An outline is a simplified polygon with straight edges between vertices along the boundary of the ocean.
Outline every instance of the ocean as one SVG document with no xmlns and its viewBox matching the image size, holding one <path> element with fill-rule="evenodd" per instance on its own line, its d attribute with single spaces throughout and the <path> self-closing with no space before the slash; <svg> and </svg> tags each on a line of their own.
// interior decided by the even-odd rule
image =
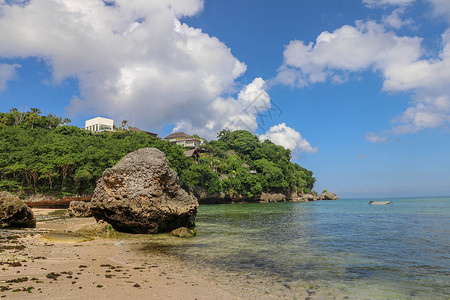
<svg viewBox="0 0 450 300">
<path fill-rule="evenodd" d="M 324 299 L 450 299 L 450 198 L 396 198 L 381 200 L 393 202 L 389 205 L 368 205 L 369 199 L 340 199 L 336 201 L 319 201 L 313 202 L 252 204 L 200 205 L 196 222 L 198 234 L 195 238 L 187 239 L 174 238 L 167 234 L 137 238 L 133 250 L 148 256 L 153 252 L 163 253 L 180 259 L 194 270 L 214 281 L 219 285 L 243 296 L 250 295 L 259 298 L 294 299 L 306 291 L 308 295 Z"/>
</svg>

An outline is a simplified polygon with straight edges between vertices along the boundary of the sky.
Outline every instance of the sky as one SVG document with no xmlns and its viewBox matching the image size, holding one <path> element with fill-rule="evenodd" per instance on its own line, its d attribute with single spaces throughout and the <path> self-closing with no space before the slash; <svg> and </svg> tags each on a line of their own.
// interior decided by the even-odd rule
<svg viewBox="0 0 450 300">
<path fill-rule="evenodd" d="M 37 106 L 42 112 L 70 118 L 73 125 L 84 127 L 85 120 L 99 116 L 112 118 L 117 126 L 124 120 L 144 130 L 155 132 L 162 137 L 176 131 L 199 135 L 211 141 L 221 129 L 246 129 L 257 135 L 261 140 L 268 139 L 292 150 L 293 161 L 312 171 L 317 180 L 315 189 L 320 193 L 324 188 L 344 197 L 450 196 L 450 0 L 257 0 L 84 0 L 0 0 L 0 111 L 6 112 L 14 107 L 24 111 Z"/>
</svg>

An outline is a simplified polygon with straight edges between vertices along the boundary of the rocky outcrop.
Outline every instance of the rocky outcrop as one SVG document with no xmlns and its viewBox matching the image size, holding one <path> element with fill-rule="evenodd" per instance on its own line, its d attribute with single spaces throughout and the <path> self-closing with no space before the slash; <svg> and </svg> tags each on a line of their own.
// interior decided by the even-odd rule
<svg viewBox="0 0 450 300">
<path fill-rule="evenodd" d="M 260 198 L 260 202 L 262 203 L 277 202 L 286 202 L 287 200 L 287 198 L 285 194 L 279 193 L 262 193 Z"/>
<path fill-rule="evenodd" d="M 152 148 L 143 148 L 129 154 L 113 167 L 104 171 L 103 176 L 99 179 L 91 201 L 91 211 L 96 220 L 103 220 L 109 223 L 118 231 L 134 233 L 149 233 L 166 232 L 181 227 L 189 227 L 193 226 L 198 205 L 198 201 L 194 196 L 189 194 L 180 187 L 179 179 L 175 171 L 169 167 L 169 163 L 162 151 Z"/>
<path fill-rule="evenodd" d="M 36 227 L 36 220 L 31 208 L 26 205 L 21 199 L 16 196 L 4 191 L 0 192 L 0 228 L 32 228 Z"/>
<path fill-rule="evenodd" d="M 182 238 L 190 238 L 196 236 L 197 233 L 196 230 L 193 230 L 185 227 L 181 227 L 172 231 L 171 234 L 174 236 Z"/>
<path fill-rule="evenodd" d="M 304 201 L 309 201 L 328 200 L 337 200 L 338 198 L 339 197 L 335 194 L 331 192 L 325 192 L 320 195 L 312 194 L 302 194 L 298 195 L 298 198 L 292 200 L 295 201 L 301 202 Z"/>
<path fill-rule="evenodd" d="M 320 195 L 314 194 L 299 194 L 295 191 L 288 191 L 284 193 L 266 193 L 264 192 L 250 197 L 240 194 L 235 194 L 231 195 L 224 193 L 217 193 L 209 194 L 206 188 L 198 186 L 189 187 L 189 193 L 190 193 L 197 197 L 200 204 L 219 204 L 242 203 L 259 203 L 282 202 L 302 202 L 324 200 L 337 200 L 338 196 L 331 192 L 325 192 Z"/>
<path fill-rule="evenodd" d="M 335 194 L 331 192 L 324 192 L 319 196 L 320 200 L 338 200 L 338 196 Z"/>
<path fill-rule="evenodd" d="M 251 197 L 241 194 L 232 194 L 232 195 L 221 192 L 222 193 L 208 193 L 207 189 L 203 187 L 197 186 L 190 186 L 189 189 L 189 193 L 194 195 L 198 200 L 200 204 L 220 204 L 243 203 L 258 203 L 281 202 L 291 201 L 291 194 L 275 193 L 264 193 L 257 194 Z"/>
<path fill-rule="evenodd" d="M 200 204 L 226 204 L 231 203 L 231 201 L 228 196 L 224 193 L 209 193 L 207 189 L 207 188 L 199 186 L 190 186 L 189 189 L 189 194 L 191 194 L 195 196 Z"/>
<path fill-rule="evenodd" d="M 92 217 L 92 214 L 90 210 L 90 202 L 78 201 L 71 201 L 69 205 L 68 212 L 69 216 L 74 217 Z"/>
<path fill-rule="evenodd" d="M 319 197 L 319 196 L 312 194 L 301 194 L 297 200 L 298 201 L 302 202 L 303 201 L 315 201 L 320 200 Z"/>
</svg>

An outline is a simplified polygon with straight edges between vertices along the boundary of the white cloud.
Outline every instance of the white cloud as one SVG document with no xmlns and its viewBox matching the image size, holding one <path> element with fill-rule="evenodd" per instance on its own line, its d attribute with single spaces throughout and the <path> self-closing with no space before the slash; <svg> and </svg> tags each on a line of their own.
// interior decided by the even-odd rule
<svg viewBox="0 0 450 300">
<path fill-rule="evenodd" d="M 436 128 L 450 123 L 450 97 L 447 95 L 431 97 L 425 96 L 418 101 L 399 116 L 395 123 L 399 124 L 387 133 L 400 134 L 409 133 L 413 133 L 423 129 Z"/>
<path fill-rule="evenodd" d="M 414 0 L 364 0 L 362 2 L 367 5 L 365 6 L 371 7 L 375 7 L 391 5 L 396 6 L 406 6 L 416 1 Z"/>
<path fill-rule="evenodd" d="M 427 0 L 431 2 L 433 6 L 433 10 L 434 14 L 439 16 L 443 16 L 448 20 L 446 21 L 450 21 L 450 1 L 448 0 Z"/>
<path fill-rule="evenodd" d="M 16 69 L 22 67 L 18 64 L 0 64 L 0 91 L 3 91 L 7 89 L 7 81 L 9 81 L 15 78 L 16 76 Z"/>
<path fill-rule="evenodd" d="M 244 87 L 239 93 L 237 99 L 231 98 L 224 98 L 218 97 L 206 111 L 203 111 L 203 115 L 197 117 L 205 119 L 196 120 L 187 116 L 189 118 L 182 119 L 177 123 L 173 131 L 180 131 L 195 132 L 202 136 L 210 139 L 214 138 L 216 133 L 225 128 L 232 130 L 236 130 L 241 129 L 253 132 L 258 128 L 258 114 L 271 109 L 270 97 L 265 90 L 265 81 L 261 78 L 256 78 L 253 82 Z"/>
<path fill-rule="evenodd" d="M 402 16 L 404 13 L 404 8 L 399 8 L 394 10 L 391 14 L 383 16 L 383 23 L 395 29 L 399 29 L 405 26 L 409 26 L 413 24 L 414 22 L 412 18 L 403 19 Z"/>
<path fill-rule="evenodd" d="M 377 134 L 373 132 L 370 132 L 366 134 L 366 140 L 367 140 L 374 143 L 384 142 L 388 139 L 386 137 L 380 136 Z"/>
<path fill-rule="evenodd" d="M 403 9 L 408 6 L 420 1 L 414 0 L 363 0 L 362 2 L 369 8 L 385 7 L 392 6 L 397 6 Z M 424 0 L 432 5 L 432 7 L 434 16 L 444 17 L 448 21 L 450 21 L 450 0 Z M 397 16 L 394 14 L 390 14 L 392 15 L 384 18 L 388 18 L 387 23 L 391 22 L 393 24 L 398 24 L 399 19 L 396 19 Z M 409 19 L 405 21 L 409 22 L 413 20 Z M 398 27 L 392 26 L 396 29 Z"/>
<path fill-rule="evenodd" d="M 140 0 L 130 1 L 124 0 L 108 1 L 112 6 L 96 0 L 33 0 L 20 5 L 12 5 L 0 0 L 0 57 L 12 59 L 19 58 L 38 57 L 47 62 L 53 71 L 53 80 L 59 82 L 71 77 L 78 79 L 81 97 L 74 97 L 68 110 L 73 113 L 83 113 L 107 115 L 119 121 L 125 119 L 130 121 L 134 113 L 136 125 L 148 130 L 157 130 L 165 124 L 177 124 L 177 128 L 191 128 L 191 133 L 200 133 L 210 137 L 233 116 L 241 115 L 255 128 L 255 112 L 243 113 L 242 108 L 248 105 L 255 93 L 261 92 L 265 101 L 271 101 L 266 92 L 262 90 L 263 80 L 258 78 L 239 94 L 238 99 L 226 98 L 227 94 L 236 92 L 236 79 L 246 71 L 246 65 L 233 56 L 230 49 L 218 39 L 180 22 L 179 17 L 196 15 L 203 7 L 203 0 Z"/>
<path fill-rule="evenodd" d="M 386 32 L 382 26 L 374 22 L 357 22 L 356 26 L 345 25 L 331 33 L 326 31 L 321 33 L 317 38 L 315 43 L 306 44 L 297 40 L 291 41 L 284 51 L 285 62 L 278 75 L 278 80 L 284 83 L 302 86 L 326 81 L 340 71 L 357 72 L 371 68 L 377 71 L 382 71 L 392 65 L 408 65 L 417 60 L 423 53 L 420 44 L 422 39 L 415 37 L 400 37 L 390 32 Z M 285 77 L 290 80 L 283 81 Z"/>
<path fill-rule="evenodd" d="M 312 147 L 308 141 L 302 137 L 300 133 L 294 129 L 289 127 L 284 123 L 271 127 L 265 134 L 259 136 L 259 140 L 263 141 L 267 139 L 278 145 L 282 146 L 289 149 L 294 152 L 303 152 L 314 153 L 318 152 L 318 148 Z"/>
<path fill-rule="evenodd" d="M 344 26 L 332 32 L 324 32 L 319 35 L 315 43 L 306 44 L 301 41 L 291 41 L 284 51 L 285 62 L 279 70 L 277 80 L 288 85 L 300 87 L 330 80 L 336 83 L 344 81 L 335 81 L 335 76 L 346 75 L 351 72 L 357 72 L 369 69 L 380 74 L 384 79 L 383 90 L 390 92 L 412 92 L 413 96 L 410 107 L 396 120 L 396 125 L 390 130 L 382 134 L 399 134 L 443 126 L 449 122 L 450 113 L 448 96 L 450 92 L 450 29 L 442 35 L 442 49 L 437 57 L 422 59 L 426 52 L 422 47 L 422 38 L 399 36 L 391 32 L 386 31 L 382 25 L 372 22 L 357 22 L 356 26 Z M 376 142 L 381 141 L 378 136 L 368 134 L 367 139 Z"/>
</svg>

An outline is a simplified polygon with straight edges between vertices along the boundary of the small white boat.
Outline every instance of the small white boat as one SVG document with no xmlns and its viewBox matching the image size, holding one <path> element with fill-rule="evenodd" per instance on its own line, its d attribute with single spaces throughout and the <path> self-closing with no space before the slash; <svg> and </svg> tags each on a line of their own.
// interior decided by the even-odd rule
<svg viewBox="0 0 450 300">
<path fill-rule="evenodd" d="M 378 205 L 388 205 L 392 203 L 392 201 L 371 201 L 367 204 Z"/>
</svg>

